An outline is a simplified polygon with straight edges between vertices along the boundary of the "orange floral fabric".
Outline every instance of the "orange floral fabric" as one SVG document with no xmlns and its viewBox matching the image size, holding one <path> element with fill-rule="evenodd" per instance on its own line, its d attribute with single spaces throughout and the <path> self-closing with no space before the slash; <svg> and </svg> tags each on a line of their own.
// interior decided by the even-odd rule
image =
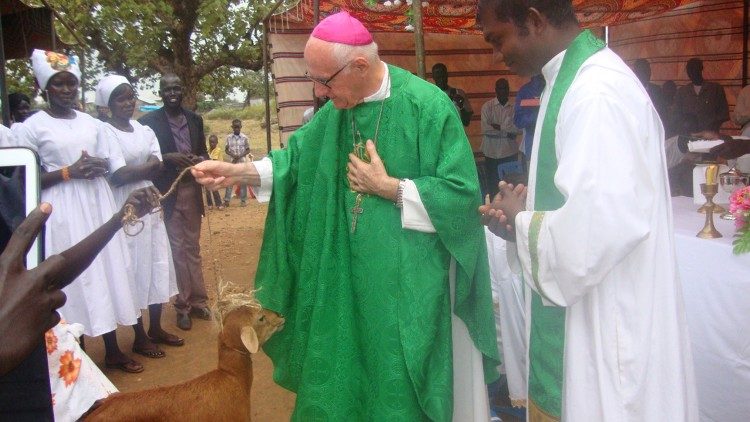
<svg viewBox="0 0 750 422">
<path fill-rule="evenodd" d="M 662 13 L 694 0 L 573 0 L 580 22 L 587 27 L 596 27 L 627 22 Z M 406 14 L 409 8 L 405 0 L 398 0 L 399 6 L 391 0 L 387 7 L 384 0 L 380 0 L 370 7 L 364 0 L 320 0 L 320 14 L 321 18 L 341 10 L 346 10 L 359 19 L 372 31 L 403 31 L 410 21 Z M 475 19 L 477 0 L 431 0 L 423 8 L 423 26 L 425 32 L 440 33 L 452 33 L 479 34 Z M 313 0 L 301 0 L 295 7 L 282 14 L 279 20 L 288 22 L 313 24 Z"/>
</svg>

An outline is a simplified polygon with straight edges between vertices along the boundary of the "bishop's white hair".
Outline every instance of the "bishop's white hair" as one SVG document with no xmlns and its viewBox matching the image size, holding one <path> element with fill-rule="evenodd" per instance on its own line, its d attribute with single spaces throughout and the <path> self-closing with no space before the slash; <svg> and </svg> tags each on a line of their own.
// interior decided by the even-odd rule
<svg viewBox="0 0 750 422">
<path fill-rule="evenodd" d="M 370 44 L 359 46 L 355 46 L 338 43 L 333 43 L 332 53 L 339 66 L 343 66 L 353 59 L 360 56 L 366 58 L 371 65 L 379 62 L 378 45 L 373 40 Z"/>
</svg>

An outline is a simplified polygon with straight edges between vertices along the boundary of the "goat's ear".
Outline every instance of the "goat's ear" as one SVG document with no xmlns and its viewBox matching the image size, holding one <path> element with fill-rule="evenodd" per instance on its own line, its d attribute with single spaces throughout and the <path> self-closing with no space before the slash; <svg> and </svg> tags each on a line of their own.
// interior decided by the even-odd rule
<svg viewBox="0 0 750 422">
<path fill-rule="evenodd" d="M 254 329 L 250 326 L 242 327 L 241 334 L 241 339 L 243 344 L 247 350 L 251 353 L 257 353 L 259 348 L 259 341 L 256 333 Z"/>
</svg>

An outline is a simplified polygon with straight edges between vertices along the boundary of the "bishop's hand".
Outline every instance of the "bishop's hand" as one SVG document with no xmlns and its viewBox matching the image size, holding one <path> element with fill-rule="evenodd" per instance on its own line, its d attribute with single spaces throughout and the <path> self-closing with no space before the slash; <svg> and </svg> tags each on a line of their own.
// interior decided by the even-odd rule
<svg viewBox="0 0 750 422">
<path fill-rule="evenodd" d="M 399 180 L 388 175 L 381 159 L 378 154 L 374 143 L 369 139 L 366 144 L 366 151 L 370 158 L 370 162 L 368 163 L 359 158 L 355 153 L 349 153 L 348 173 L 347 175 L 350 187 L 355 192 L 380 196 L 391 201 L 395 201 L 397 194 Z"/>
</svg>

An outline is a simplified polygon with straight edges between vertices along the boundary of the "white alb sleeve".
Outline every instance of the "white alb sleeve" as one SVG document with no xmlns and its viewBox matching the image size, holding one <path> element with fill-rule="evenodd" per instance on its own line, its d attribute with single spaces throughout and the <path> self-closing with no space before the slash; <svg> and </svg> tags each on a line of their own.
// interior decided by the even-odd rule
<svg viewBox="0 0 750 422">
<path fill-rule="evenodd" d="M 252 190 L 258 202 L 263 203 L 269 202 L 271 197 L 273 182 L 273 170 L 272 161 L 267 157 L 262 158 L 264 159 L 252 162 L 255 166 L 260 178 L 260 187 L 255 187 L 249 186 Z"/>
<path fill-rule="evenodd" d="M 415 183 L 411 180 L 405 178 L 402 196 L 403 205 L 401 211 L 402 228 L 428 233 L 437 233 L 424 206 Z"/>
</svg>

